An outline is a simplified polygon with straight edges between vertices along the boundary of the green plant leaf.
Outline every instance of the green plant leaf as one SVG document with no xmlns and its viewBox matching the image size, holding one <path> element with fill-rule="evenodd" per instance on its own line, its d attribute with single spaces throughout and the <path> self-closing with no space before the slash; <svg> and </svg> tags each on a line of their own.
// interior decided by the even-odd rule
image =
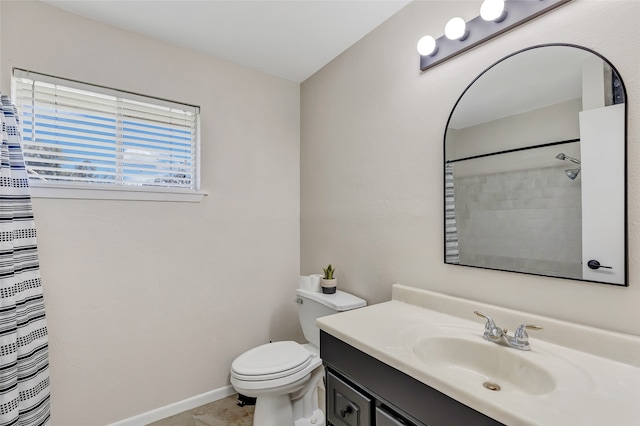
<svg viewBox="0 0 640 426">
<path fill-rule="evenodd" d="M 330 263 L 326 268 L 322 268 L 324 273 L 324 277 L 323 278 L 328 280 L 333 279 L 334 279 L 335 267 L 334 269 Z"/>
</svg>

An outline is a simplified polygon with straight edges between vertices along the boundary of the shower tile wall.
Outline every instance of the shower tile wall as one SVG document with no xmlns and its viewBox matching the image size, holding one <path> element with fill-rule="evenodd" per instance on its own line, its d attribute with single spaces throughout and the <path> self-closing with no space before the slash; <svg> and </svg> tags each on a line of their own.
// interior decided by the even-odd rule
<svg viewBox="0 0 640 426">
<path fill-rule="evenodd" d="M 459 178 L 455 179 L 455 199 L 461 264 L 508 270 L 517 270 L 537 274 L 580 278 L 582 274 L 581 267 L 581 199 L 580 176 L 573 181 L 564 174 L 565 166 L 543 168 Z"/>
</svg>

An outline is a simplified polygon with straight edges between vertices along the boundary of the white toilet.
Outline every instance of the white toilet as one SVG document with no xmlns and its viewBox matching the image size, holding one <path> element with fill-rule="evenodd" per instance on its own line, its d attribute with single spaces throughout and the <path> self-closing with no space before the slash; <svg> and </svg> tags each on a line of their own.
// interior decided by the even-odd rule
<svg viewBox="0 0 640 426">
<path fill-rule="evenodd" d="M 325 372 L 319 354 L 319 330 L 315 325 L 315 320 L 320 317 L 365 306 L 366 302 L 362 299 L 341 291 L 332 294 L 296 289 L 300 321 L 305 338 L 310 343 L 302 345 L 292 341 L 284 341 L 265 344 L 249 350 L 239 356 L 233 361 L 231 369 L 231 383 L 238 393 L 256 398 L 253 426 L 298 426 L 325 425 L 324 413 L 318 407 L 318 386 Z"/>
</svg>

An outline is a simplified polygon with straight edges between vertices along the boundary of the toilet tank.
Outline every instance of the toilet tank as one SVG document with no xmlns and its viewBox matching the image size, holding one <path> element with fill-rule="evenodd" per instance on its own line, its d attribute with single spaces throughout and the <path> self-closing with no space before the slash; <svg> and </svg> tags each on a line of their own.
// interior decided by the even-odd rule
<svg viewBox="0 0 640 426">
<path fill-rule="evenodd" d="M 329 294 L 301 289 L 297 289 L 299 318 L 305 339 L 319 349 L 319 330 L 315 324 L 316 319 L 325 316 L 341 312 L 366 306 L 366 301 L 358 297 L 342 291 L 338 290 L 333 294 Z"/>
</svg>

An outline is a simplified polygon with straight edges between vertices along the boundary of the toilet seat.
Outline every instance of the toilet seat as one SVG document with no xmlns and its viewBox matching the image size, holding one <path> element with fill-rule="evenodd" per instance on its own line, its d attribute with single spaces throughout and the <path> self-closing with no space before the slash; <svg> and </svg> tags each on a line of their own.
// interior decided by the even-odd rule
<svg viewBox="0 0 640 426">
<path fill-rule="evenodd" d="M 316 318 L 367 305 L 365 301 L 338 290 L 333 294 L 322 294 L 318 292 L 309 292 L 298 289 L 297 293 L 298 313 L 304 336 L 309 343 L 304 345 L 291 341 L 284 341 L 265 344 L 249 350 L 238 356 L 233 362 L 230 369 L 230 381 L 234 389 L 241 395 L 257 398 L 253 422 L 254 426 L 316 426 L 325 424 L 325 415 L 319 405 L 318 390 L 324 376 L 324 370 L 319 352 L 320 338 L 320 331 L 315 325 Z"/>
<path fill-rule="evenodd" d="M 231 369 L 231 374 L 235 379 L 245 381 L 266 381 L 278 379 L 295 374 L 307 369 L 311 364 L 315 364 L 313 355 L 301 345 L 292 341 L 282 341 L 262 345 L 252 349 L 241 355 L 233 361 Z"/>
</svg>

